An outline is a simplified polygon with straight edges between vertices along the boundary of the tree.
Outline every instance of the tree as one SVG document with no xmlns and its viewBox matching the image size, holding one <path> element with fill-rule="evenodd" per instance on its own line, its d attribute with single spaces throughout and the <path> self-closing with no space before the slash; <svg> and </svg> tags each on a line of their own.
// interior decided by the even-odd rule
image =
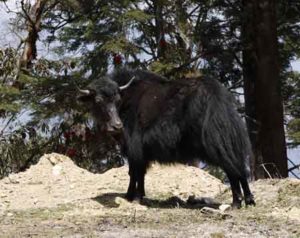
<svg viewBox="0 0 300 238">
<path fill-rule="evenodd" d="M 92 135 L 96 136 L 87 115 L 74 98 L 77 88 L 86 85 L 93 79 L 99 78 L 114 68 L 124 66 L 146 68 L 175 80 L 182 77 L 201 74 L 208 74 L 224 83 L 236 95 L 241 96 L 239 88 L 243 86 L 243 76 L 245 80 L 246 104 L 246 113 L 241 103 L 238 108 L 243 114 L 247 114 L 249 127 L 252 132 L 258 130 L 257 121 L 262 120 L 264 126 L 271 122 L 277 127 L 282 119 L 278 113 L 276 121 L 265 115 L 274 111 L 266 112 L 258 102 L 264 102 L 277 112 L 283 109 L 277 107 L 280 97 L 270 103 L 267 99 L 272 90 L 278 92 L 282 90 L 288 115 L 294 122 L 288 126 L 289 136 L 296 142 L 298 129 L 297 122 L 299 118 L 299 78 L 295 73 L 289 71 L 289 61 L 299 55 L 300 44 L 298 40 L 300 36 L 299 25 L 299 4 L 294 1 L 280 1 L 276 4 L 278 16 L 277 21 L 278 25 L 273 25 L 270 32 L 261 33 L 256 26 L 259 24 L 269 30 L 266 24 L 275 23 L 260 10 L 255 8 L 250 4 L 260 5 L 253 0 L 249 2 L 239 0 L 227 1 L 213 0 L 207 1 L 185 0 L 109 1 L 99 0 L 38 0 L 34 1 L 20 0 L 20 7 L 15 22 L 25 34 L 22 44 L 23 48 L 14 51 L 14 57 L 7 59 L 9 49 L 1 49 L 0 56 L 4 70 L 0 70 L 1 92 L 0 115 L 7 119 L 11 116 L 17 117 L 18 113 L 25 110 L 30 111 L 30 121 L 25 125 L 23 132 L 29 136 L 32 127 L 44 140 L 48 146 L 38 145 L 38 153 L 44 153 L 43 148 L 63 153 L 72 152 L 74 160 L 81 164 L 91 158 L 95 162 L 99 156 L 105 154 L 104 146 L 100 145 L 102 153 L 86 153 L 88 144 L 74 155 L 72 148 L 79 148 L 85 135 L 78 132 L 79 138 L 69 135 L 75 132 L 74 127 L 79 128 L 78 124 L 85 124 Z M 250 134 L 258 155 L 268 153 L 263 150 L 268 139 L 258 139 L 264 137 L 277 139 L 282 142 L 283 138 L 279 136 L 273 137 L 268 132 L 267 127 L 260 127 L 260 138 L 254 133 Z M 37 43 L 43 43 L 43 47 L 51 48 L 49 55 L 56 56 L 49 59 L 38 56 Z M 269 59 L 267 55 L 278 57 L 274 27 L 278 30 L 279 61 Z M 272 44 L 265 47 L 261 34 L 266 35 Z M 19 58 L 23 70 L 18 70 L 14 66 Z M 271 72 L 270 64 L 277 65 L 275 72 Z M 45 127 L 54 119 L 56 123 L 50 128 Z M 264 163 L 270 162 L 274 158 L 279 161 L 277 157 L 269 157 Z M 260 64 L 267 59 L 266 69 Z M 264 77 L 266 73 L 272 73 L 272 78 Z M 257 162 L 253 169 L 260 168 Z M 107 151 L 111 150 L 112 146 L 107 146 Z M 280 81 L 277 77 L 280 69 Z M 18 147 L 13 143 L 12 149 Z"/>
<path fill-rule="evenodd" d="M 256 178 L 275 177 L 287 177 L 287 160 L 285 140 L 283 110 L 283 102 L 281 92 L 279 55 L 278 52 L 277 26 L 276 15 L 276 3 L 272 0 L 257 1 L 252 0 L 250 1 L 243 1 L 245 19 L 243 27 L 243 34 L 244 46 L 243 57 L 244 79 L 245 101 L 245 110 L 248 117 L 247 121 L 255 156 L 253 167 Z"/>
</svg>

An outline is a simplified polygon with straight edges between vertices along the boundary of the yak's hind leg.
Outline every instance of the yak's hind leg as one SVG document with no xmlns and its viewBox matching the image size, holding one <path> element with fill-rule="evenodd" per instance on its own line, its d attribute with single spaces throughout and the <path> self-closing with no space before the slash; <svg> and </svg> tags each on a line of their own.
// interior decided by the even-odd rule
<svg viewBox="0 0 300 238">
<path fill-rule="evenodd" d="M 228 178 L 230 183 L 233 197 L 232 207 L 235 208 L 240 208 L 243 198 L 241 190 L 241 186 L 242 187 L 245 203 L 246 206 L 251 205 L 255 205 L 254 197 L 250 190 L 246 175 L 243 177 L 239 176 L 235 176 L 229 173 L 227 173 Z"/>
<path fill-rule="evenodd" d="M 229 173 L 227 173 L 227 174 L 231 187 L 233 199 L 232 206 L 234 208 L 240 208 L 243 198 L 241 190 L 241 188 L 242 186 L 245 203 L 246 206 L 251 205 L 255 205 L 254 197 L 250 190 L 248 182 L 246 176 L 245 177 L 235 176 Z"/>
<path fill-rule="evenodd" d="M 245 202 L 246 206 L 249 205 L 256 205 L 255 200 L 254 202 L 254 197 L 250 190 L 249 185 L 247 179 L 248 178 L 241 178 L 240 181 L 243 191 L 244 195 Z"/>
<path fill-rule="evenodd" d="M 229 180 L 231 188 L 233 200 L 232 203 L 232 207 L 235 208 L 241 208 L 242 200 L 243 200 L 242 195 L 240 184 L 238 177 L 234 176 L 230 173 L 227 173 L 227 176 Z"/>
</svg>

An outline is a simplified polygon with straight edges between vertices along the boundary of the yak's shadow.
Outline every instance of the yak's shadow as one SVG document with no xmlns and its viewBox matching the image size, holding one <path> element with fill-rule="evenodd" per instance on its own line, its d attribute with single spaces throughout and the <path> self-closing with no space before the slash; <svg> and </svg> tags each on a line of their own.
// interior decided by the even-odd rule
<svg viewBox="0 0 300 238">
<path fill-rule="evenodd" d="M 208 207 L 216 209 L 218 209 L 221 204 L 212 199 L 213 198 L 203 197 L 197 198 L 193 196 L 190 196 L 186 201 L 176 196 L 173 196 L 169 198 L 164 200 L 160 199 L 147 198 L 147 197 L 143 198 L 143 199 L 140 204 L 146 206 L 150 208 L 175 208 L 177 207 L 191 209 L 200 209 L 204 207 Z M 98 202 L 102 205 L 109 208 L 116 208 L 120 206 L 120 204 L 116 202 L 118 197 L 125 199 L 125 194 L 121 193 L 106 193 L 101 195 L 94 198 L 93 199 L 93 200 Z M 134 201 L 135 204 L 138 201 Z"/>
</svg>

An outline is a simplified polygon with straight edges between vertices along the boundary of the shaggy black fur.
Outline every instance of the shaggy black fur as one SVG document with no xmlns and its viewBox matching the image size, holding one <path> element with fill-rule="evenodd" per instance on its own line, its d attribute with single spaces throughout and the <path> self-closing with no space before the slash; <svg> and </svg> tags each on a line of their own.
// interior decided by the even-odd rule
<svg viewBox="0 0 300 238">
<path fill-rule="evenodd" d="M 233 206 L 240 208 L 242 200 L 242 188 L 246 205 L 255 205 L 254 198 L 250 191 L 247 179 L 248 171 L 246 162 L 252 154 L 248 136 L 244 124 L 236 111 L 234 101 L 229 93 L 217 80 L 207 77 L 184 79 L 172 81 L 147 71 L 122 69 L 117 71 L 101 80 L 96 81 L 88 88 L 95 91 L 95 95 L 111 96 L 110 103 L 117 94 L 117 87 L 125 84 L 134 76 L 134 80 L 128 88 L 120 92 L 121 101 L 118 107 L 119 115 L 123 123 L 125 143 L 123 147 L 124 156 L 128 156 L 130 181 L 127 193 L 127 200 L 140 199 L 145 195 L 144 184 L 144 178 L 150 162 L 155 161 L 162 163 L 186 163 L 198 158 L 208 163 L 221 167 L 226 173 L 230 182 L 233 196 Z M 97 114 L 96 119 L 99 123 L 103 123 L 104 118 Z M 98 107 L 102 105 L 94 105 Z"/>
</svg>

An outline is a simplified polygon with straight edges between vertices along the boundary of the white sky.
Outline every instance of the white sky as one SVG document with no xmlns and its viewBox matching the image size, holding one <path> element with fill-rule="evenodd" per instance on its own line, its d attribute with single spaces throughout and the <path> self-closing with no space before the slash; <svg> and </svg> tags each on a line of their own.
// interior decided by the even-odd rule
<svg viewBox="0 0 300 238">
<path fill-rule="evenodd" d="M 300 72 L 300 59 L 297 60 L 292 62 L 291 61 L 291 66 L 294 71 L 296 71 Z"/>
<path fill-rule="evenodd" d="M 13 33 L 12 32 L 11 26 L 9 24 L 10 19 L 16 16 L 12 13 L 8 14 L 7 9 L 4 3 L 0 3 L 0 33 L 1 31 L 0 38 L 0 47 L 14 46 L 15 47 L 18 45 L 19 41 L 19 40 L 15 34 Z M 15 3 L 15 1 L 8 1 L 7 4 L 12 11 L 16 10 Z"/>
</svg>

